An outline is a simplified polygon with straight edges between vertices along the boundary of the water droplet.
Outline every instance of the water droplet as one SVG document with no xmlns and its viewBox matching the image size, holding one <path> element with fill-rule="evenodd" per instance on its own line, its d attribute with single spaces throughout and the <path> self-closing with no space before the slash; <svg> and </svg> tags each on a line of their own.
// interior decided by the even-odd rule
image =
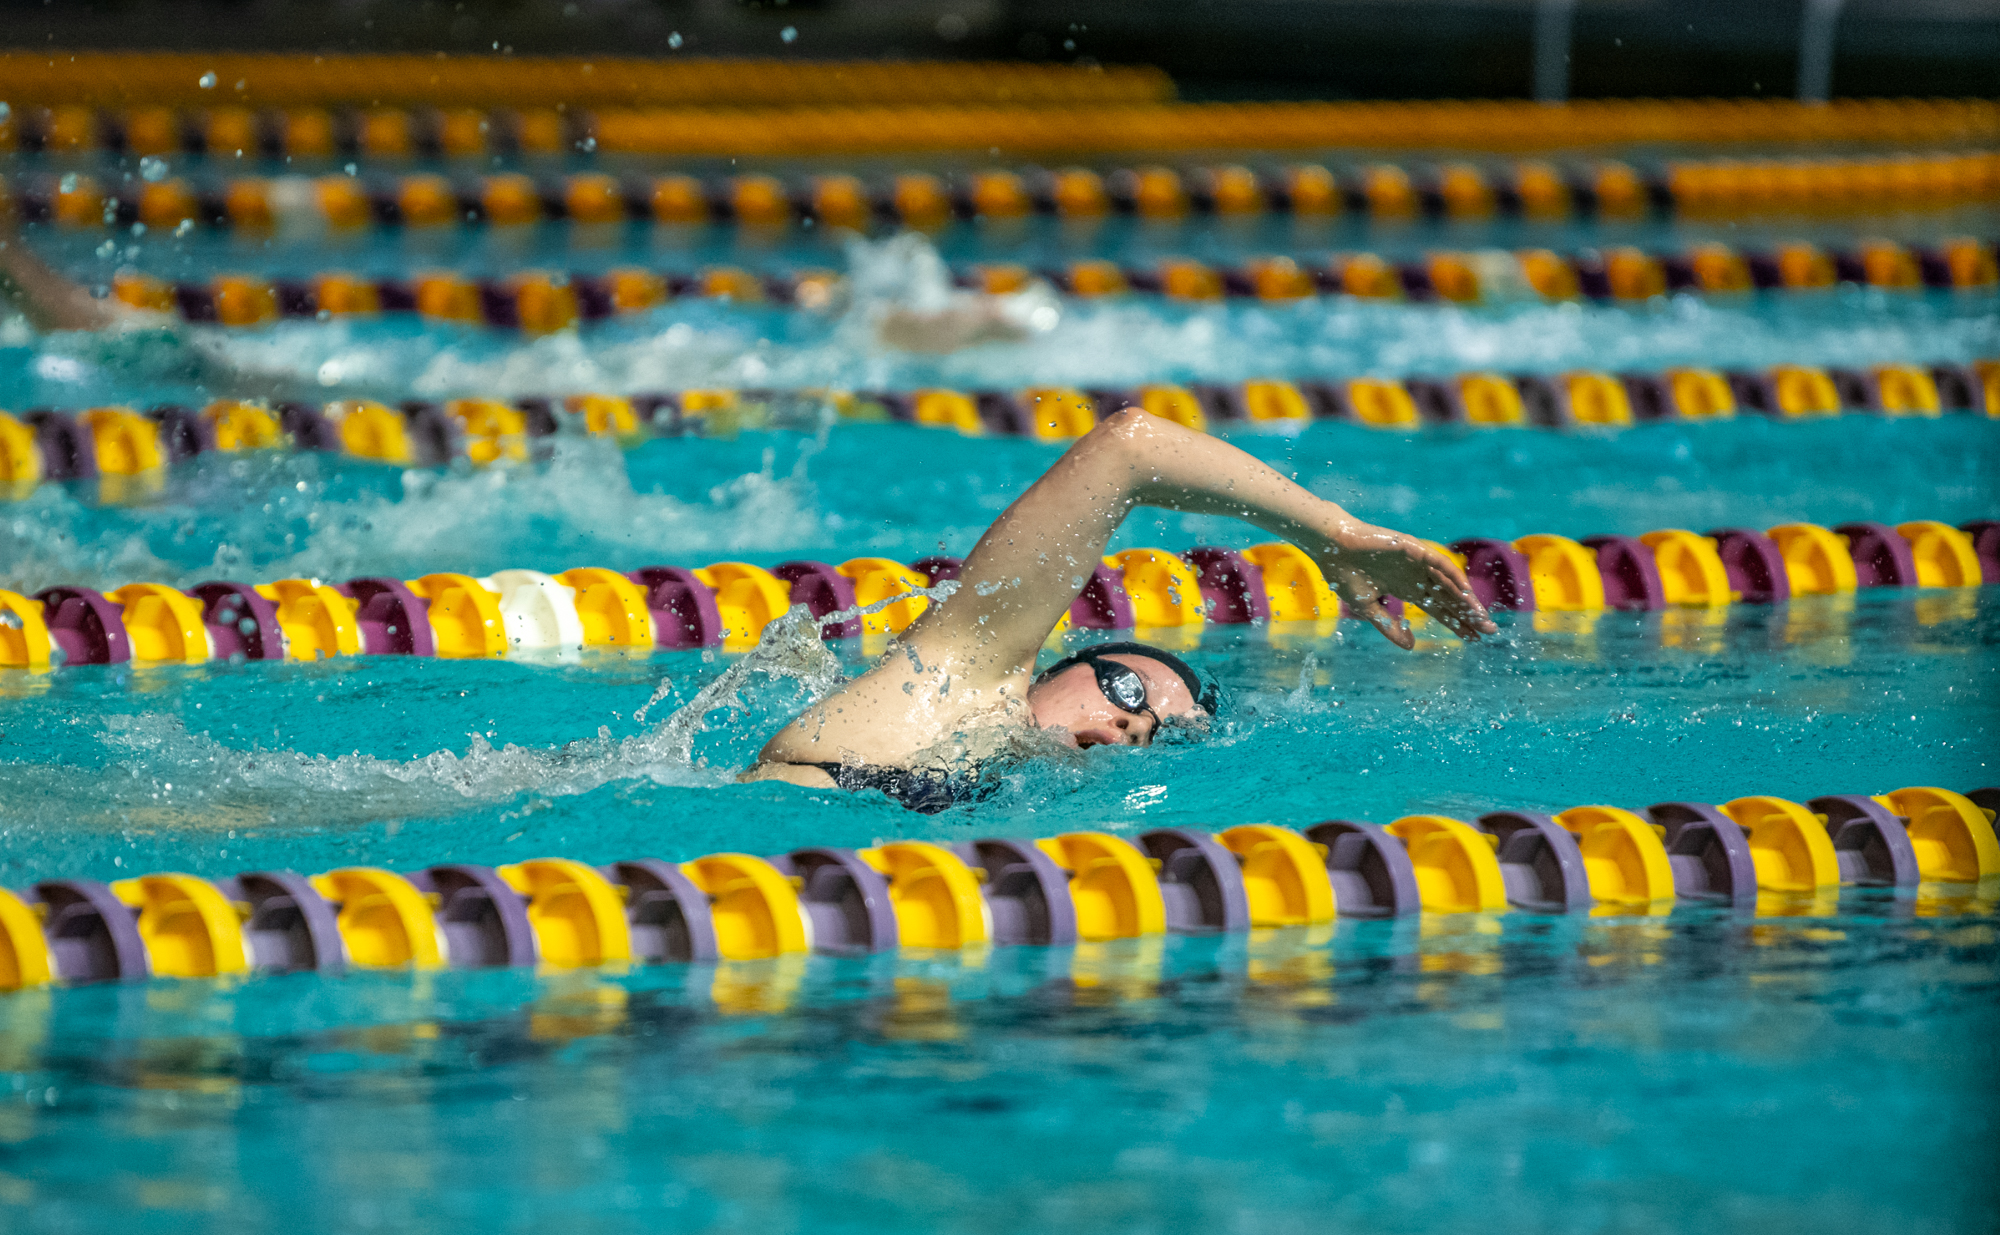
<svg viewBox="0 0 2000 1235">
<path fill-rule="evenodd" d="M 211 89 L 216 86 L 218 79 L 217 75 L 214 71 L 210 71 L 203 74 L 198 81 L 198 85 L 203 89 Z"/>
<path fill-rule="evenodd" d="M 795 27 L 787 26 L 781 32 L 781 38 L 784 43 L 789 44 L 793 43 L 797 37 L 797 31 Z"/>
<path fill-rule="evenodd" d="M 683 37 L 678 31 L 670 33 L 668 40 L 668 46 L 672 49 L 679 49 L 684 43 Z"/>
<path fill-rule="evenodd" d="M 149 182 L 157 182 L 163 179 L 168 174 L 170 167 L 166 160 L 153 156 L 145 156 L 140 161 L 140 173 L 143 179 Z"/>
</svg>

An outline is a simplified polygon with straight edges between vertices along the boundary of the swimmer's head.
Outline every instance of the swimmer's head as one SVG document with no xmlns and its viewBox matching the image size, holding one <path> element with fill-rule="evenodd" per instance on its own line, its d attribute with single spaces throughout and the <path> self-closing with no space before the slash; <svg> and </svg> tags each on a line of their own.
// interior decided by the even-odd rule
<svg viewBox="0 0 2000 1235">
<path fill-rule="evenodd" d="M 1067 734 L 1078 746 L 1151 744 L 1166 724 L 1212 718 L 1220 706 L 1220 691 L 1214 680 L 1172 654 L 1146 644 L 1123 642 L 1094 645 L 1056 663 L 1037 677 L 1027 697 L 1038 726 Z"/>
</svg>

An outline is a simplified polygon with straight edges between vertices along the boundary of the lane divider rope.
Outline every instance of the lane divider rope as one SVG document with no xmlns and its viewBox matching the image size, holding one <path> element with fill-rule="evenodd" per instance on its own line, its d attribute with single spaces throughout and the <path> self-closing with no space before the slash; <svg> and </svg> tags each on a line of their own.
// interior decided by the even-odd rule
<svg viewBox="0 0 2000 1235">
<path fill-rule="evenodd" d="M 553 574 L 513 568 L 482 577 L 440 571 L 412 580 L 365 576 L 338 583 L 300 577 L 255 585 L 218 579 L 186 589 L 138 581 L 104 593 L 82 586 L 55 586 L 30 596 L 0 589 L 0 667 L 38 671 L 85 664 L 201 663 L 213 660 L 315 660 L 333 656 L 396 655 L 483 658 L 605 647 L 645 650 L 754 646 L 766 625 L 798 604 L 819 618 L 880 603 L 879 611 L 824 622 L 823 638 L 892 635 L 908 627 L 930 603 L 920 590 L 960 577 L 963 560 L 941 554 L 906 564 L 882 557 L 858 557 L 838 564 L 796 559 L 769 569 L 733 560 L 701 567 L 575 568 Z M 2000 582 L 2000 520 L 1972 520 L 1956 528 L 1942 522 L 1785 524 L 1768 529 L 1658 530 L 1638 536 L 1466 538 L 1438 547 L 1461 564 L 1481 601 L 1493 610 L 1558 614 L 1685 609 L 1714 613 L 1733 604 L 1773 604 L 1798 596 L 1849 594 L 1861 589 L 1972 588 Z M 1192 631 L 1211 624 L 1330 623 L 1343 616 L 1341 602 L 1312 557 L 1295 546 L 1275 541 L 1242 550 L 1200 545 L 1178 555 L 1159 548 L 1129 549 L 1101 560 L 1051 637 L 1074 629 Z M 1423 615 L 1398 601 L 1391 605 L 1415 624 Z"/>
<path fill-rule="evenodd" d="M 1266 256 L 1227 269 L 1181 258 L 1131 268 L 1095 258 L 1040 272 L 1007 262 L 966 266 L 952 272 L 960 286 L 992 294 L 1019 292 L 1041 277 L 1069 296 L 1091 299 L 1142 292 L 1193 303 L 1243 298 L 1278 304 L 1337 294 L 1366 300 L 1453 304 L 1591 300 L 1635 304 L 1678 293 L 1736 298 L 1758 292 L 1817 293 L 1845 284 L 1905 292 L 1941 289 L 1989 295 L 2000 285 L 2000 263 L 1992 242 L 1960 237 L 1918 249 L 1881 239 L 1834 252 L 1801 242 L 1749 253 L 1710 243 L 1662 256 L 1627 245 L 1566 255 L 1543 249 L 1435 252 L 1419 261 L 1393 262 L 1373 253 L 1343 253 L 1316 260 Z M 130 270 L 115 275 L 110 290 L 122 303 L 200 323 L 254 328 L 278 321 L 410 311 L 437 321 L 476 324 L 545 334 L 616 316 L 646 312 L 679 297 L 700 297 L 819 310 L 835 309 L 847 292 L 844 277 L 820 268 L 765 274 L 720 265 L 685 274 L 622 266 L 598 273 L 528 271 L 485 280 L 444 270 L 376 280 L 338 271 L 298 278 L 235 274 L 178 283 Z"/>
<path fill-rule="evenodd" d="M 197 225 L 246 231 L 373 227 L 514 226 L 537 222 L 786 225 L 798 222 L 860 231 L 878 223 L 933 230 L 955 219 L 1011 220 L 1039 214 L 1080 221 L 1122 214 L 1152 220 L 1289 213 L 1304 218 L 1364 217 L 1390 223 L 1425 217 L 1462 222 L 1511 217 L 1550 222 L 1592 217 L 1615 220 L 1954 208 L 2000 198 L 2000 151 L 1809 160 L 1666 160 L 1639 168 L 1622 161 L 1416 164 L 1379 163 L 1335 168 L 1306 164 L 1258 169 L 1238 164 L 1180 170 L 1156 164 L 1101 172 L 1083 167 L 976 170 L 947 176 L 916 170 L 866 178 L 845 171 L 790 178 L 756 172 L 730 176 L 569 174 L 253 176 L 170 178 L 118 185 L 87 174 L 16 176 L 10 190 L 24 217 L 79 227 L 143 225 L 152 231 Z"/>
<path fill-rule="evenodd" d="M 594 864 L 546 857 L 499 867 L 452 862 L 404 872 L 355 865 L 312 876 L 267 869 L 216 880 L 166 871 L 113 882 L 50 878 L 18 893 L 0 889 L 0 989 L 158 977 L 199 978 L 357 968 L 571 967 L 767 959 L 791 954 L 1078 944 L 1177 933 L 1232 932 L 1422 914 L 1586 913 L 1605 916 L 1666 916 L 1680 903 L 1712 903 L 1757 916 L 1833 915 L 1842 887 L 1881 887 L 1935 902 L 2000 882 L 2000 845 L 1993 828 L 2000 787 L 1961 793 L 1917 785 L 1878 795 L 1832 794 L 1802 802 L 1748 795 L 1722 804 L 1668 801 L 1637 810 L 1589 804 L 1550 814 L 1500 809 L 1468 821 L 1434 813 L 1405 816 L 1385 826 L 1336 818 L 1303 830 L 1253 823 L 1212 834 L 1189 828 L 1157 828 L 1128 839 L 1097 830 L 1039 838 L 987 838 L 956 844 L 898 840 L 863 849 L 808 847 L 769 857 L 719 852 L 678 864 L 653 858 Z"/>
<path fill-rule="evenodd" d="M 1962 365 L 1887 364 L 1853 369 L 1790 365 L 1750 371 L 1679 367 L 1654 373 L 1577 371 L 1547 375 L 1471 372 L 1448 377 L 1157 384 L 1128 389 L 1040 387 L 1011 391 L 688 390 L 619 396 L 409 401 L 395 407 L 366 399 L 277 405 L 221 399 L 199 409 L 181 405 L 0 412 L 0 497 L 23 497 L 45 482 L 98 480 L 104 500 L 144 497 L 154 491 L 166 468 L 206 455 L 269 450 L 322 451 L 409 467 L 443 466 L 463 459 L 477 466 L 530 459 L 560 435 L 585 435 L 634 444 L 658 437 L 724 433 L 832 413 L 847 422 L 885 422 L 954 430 L 962 434 L 1061 441 L 1083 436 L 1104 416 L 1132 406 L 1198 431 L 1332 421 L 1405 432 L 1436 425 L 1614 430 L 1650 422 L 1706 423 L 1755 414 L 1790 423 L 1854 414 L 1934 418 L 1953 411 L 2000 417 L 2000 360 Z"/>
<path fill-rule="evenodd" d="M 1143 151 L 1380 149 L 1541 150 L 1643 146 L 1882 144 L 1959 147 L 2000 140 L 2000 106 L 1987 99 L 1843 99 L 1810 106 L 1784 100 L 1590 100 L 1555 106 L 1525 101 L 1381 102 L 1175 102 L 1163 100 L 1054 99 L 1051 92 L 1075 87 L 1075 77 L 1047 78 L 1042 97 L 1007 103 L 851 97 L 809 105 L 616 107 L 588 97 L 506 96 L 507 105 L 485 113 L 464 106 L 492 98 L 439 100 L 439 109 L 214 106 L 178 111 L 162 106 L 100 111 L 82 88 L 43 98 L 55 107 L 18 106 L 0 126 L 0 150 L 62 154 L 98 151 L 151 155 L 198 151 L 217 157 L 341 158 L 368 155 L 615 154 L 742 157 L 965 153 L 977 157 L 1085 157 Z M 11 56 L 0 73 L 12 102 L 27 103 L 37 91 L 13 72 Z M 352 95 L 355 81 L 391 100 L 402 93 L 395 80 L 348 76 L 341 94 Z M 1158 89 L 1158 78 L 1112 74 L 1098 88 Z M 969 72 L 955 89 L 985 91 L 991 82 Z M 744 74 L 737 89 L 758 89 L 753 72 Z M 118 88 L 114 77 L 93 88 Z"/>
</svg>

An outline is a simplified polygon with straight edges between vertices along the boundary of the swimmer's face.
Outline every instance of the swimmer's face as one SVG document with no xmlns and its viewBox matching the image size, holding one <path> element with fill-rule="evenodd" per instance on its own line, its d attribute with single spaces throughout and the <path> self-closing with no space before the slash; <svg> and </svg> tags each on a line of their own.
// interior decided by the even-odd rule
<svg viewBox="0 0 2000 1235">
<path fill-rule="evenodd" d="M 1181 678 L 1159 662 L 1143 656 L 1110 655 L 1101 660 L 1132 670 L 1145 685 L 1146 707 L 1127 711 L 1108 698 L 1090 664 L 1079 663 L 1031 688 L 1027 699 L 1038 726 L 1067 736 L 1077 746 L 1085 748 L 1098 745 L 1148 745 L 1154 740 L 1159 719 L 1200 713 Z"/>
</svg>

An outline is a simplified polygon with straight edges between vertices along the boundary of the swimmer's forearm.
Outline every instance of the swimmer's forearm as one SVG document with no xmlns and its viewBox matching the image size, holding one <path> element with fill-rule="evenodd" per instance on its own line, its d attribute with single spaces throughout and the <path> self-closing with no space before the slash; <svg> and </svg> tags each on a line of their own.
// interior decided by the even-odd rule
<svg viewBox="0 0 2000 1235">
<path fill-rule="evenodd" d="M 1148 415 L 1127 428 L 1136 457 L 1130 469 L 1126 493 L 1126 507 L 1153 506 L 1184 513 L 1227 516 L 1243 520 L 1271 534 L 1309 548 L 1331 543 L 1344 532 L 1363 525 L 1337 504 L 1317 497 L 1268 465 L 1221 440 Z"/>
<path fill-rule="evenodd" d="M 0 225 L 0 293 L 16 305 L 35 327 L 45 330 L 92 330 L 106 328 L 121 319 L 121 309 L 110 302 L 97 300 L 84 288 L 55 271 L 33 252 L 11 226 Z"/>
<path fill-rule="evenodd" d="M 967 557 L 959 595 L 927 615 L 910 631 L 909 642 L 925 656 L 968 652 L 967 644 L 991 655 L 990 669 L 1030 659 L 1100 560 L 1109 539 L 1133 508 L 1143 505 L 1244 519 L 1272 534 L 1312 548 L 1330 545 L 1348 526 L 1361 526 L 1336 505 L 1320 500 L 1258 460 L 1220 440 L 1138 411 L 1129 411 L 1107 419 L 1073 447 L 996 521 Z"/>
<path fill-rule="evenodd" d="M 1014 671 L 1028 663 L 1097 564 L 1112 535 L 1130 511 L 1140 505 L 1239 518 L 1312 554 L 1350 604 L 1400 646 L 1410 647 L 1411 637 L 1378 603 L 1385 593 L 1419 603 L 1459 634 L 1472 639 L 1493 629 L 1456 563 L 1422 542 L 1354 518 L 1235 447 L 1138 410 L 1127 410 L 1101 422 L 1005 511 L 967 556 L 958 595 L 927 613 L 910 631 L 906 642 L 924 658 L 957 661 L 974 676 Z"/>
<path fill-rule="evenodd" d="M 1475 596 L 1459 564 L 1436 547 L 1408 535 L 1359 520 L 1334 503 L 1316 497 L 1265 464 L 1217 440 L 1146 415 L 1126 427 L 1126 433 L 1141 441 L 1128 501 L 1193 513 L 1235 516 L 1296 545 L 1313 557 L 1356 616 L 1369 621 L 1400 647 L 1413 647 L 1413 634 L 1381 603 L 1386 595 L 1419 605 L 1459 636 L 1472 640 L 1497 629 Z"/>
<path fill-rule="evenodd" d="M 1270 467 L 1222 442 L 1149 417 L 1131 430 L 1148 439 L 1130 501 L 1193 513 L 1229 515 L 1294 543 L 1312 556 L 1355 615 L 1372 623 L 1395 644 L 1409 649 L 1415 641 L 1407 626 L 1387 611 L 1382 598 L 1392 596 L 1419 605 L 1459 636 L 1474 640 L 1497 629 L 1472 591 L 1460 565 L 1435 546 L 1396 531 L 1359 520 L 1334 503 L 1317 498 Z"/>
<path fill-rule="evenodd" d="M 1134 507 L 1151 506 L 1183 513 L 1227 516 L 1243 520 L 1268 533 L 1312 549 L 1329 547 L 1348 531 L 1366 526 L 1335 503 L 1320 499 L 1263 462 L 1217 438 L 1135 411 L 1111 420 L 1076 447 L 1044 480 L 1057 480 L 1058 470 L 1075 460 L 1074 475 L 1064 477 L 1064 487 L 1080 487 L 1095 519 L 1066 521 L 1078 541 L 1075 547 L 1094 563 L 1119 525 Z"/>
</svg>

